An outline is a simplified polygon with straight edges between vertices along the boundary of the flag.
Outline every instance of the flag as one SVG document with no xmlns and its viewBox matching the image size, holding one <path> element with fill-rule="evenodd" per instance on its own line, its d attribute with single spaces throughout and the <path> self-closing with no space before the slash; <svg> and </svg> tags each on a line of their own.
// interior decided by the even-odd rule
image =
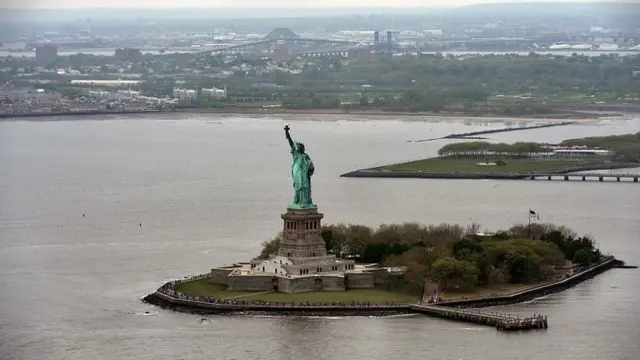
<svg viewBox="0 0 640 360">
<path fill-rule="evenodd" d="M 538 214 L 534 211 L 530 209 L 529 210 L 529 214 L 530 218 L 534 218 L 535 219 L 540 220 L 539 214 Z"/>
</svg>

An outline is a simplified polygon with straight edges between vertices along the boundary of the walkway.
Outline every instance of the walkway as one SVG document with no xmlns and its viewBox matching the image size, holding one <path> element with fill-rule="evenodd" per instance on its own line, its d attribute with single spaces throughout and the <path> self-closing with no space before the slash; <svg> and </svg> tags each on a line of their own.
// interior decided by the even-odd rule
<svg viewBox="0 0 640 360">
<path fill-rule="evenodd" d="M 541 329 L 546 329 L 548 325 L 546 316 L 535 314 L 533 316 L 522 318 L 508 314 L 489 312 L 485 312 L 472 309 L 455 309 L 435 305 L 421 304 L 411 305 L 411 310 L 417 312 L 432 316 L 484 325 L 493 326 L 500 330 L 518 330 Z"/>
</svg>

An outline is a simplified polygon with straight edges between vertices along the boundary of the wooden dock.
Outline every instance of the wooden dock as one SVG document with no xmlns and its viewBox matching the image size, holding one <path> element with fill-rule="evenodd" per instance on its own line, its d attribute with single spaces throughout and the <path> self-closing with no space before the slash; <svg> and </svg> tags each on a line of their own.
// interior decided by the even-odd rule
<svg viewBox="0 0 640 360">
<path fill-rule="evenodd" d="M 547 317 L 537 314 L 530 317 L 520 317 L 507 314 L 481 311 L 473 309 L 459 309 L 449 308 L 432 304 L 417 304 L 411 306 L 411 311 L 425 314 L 431 316 L 483 325 L 492 326 L 499 330 L 511 331 L 518 330 L 546 329 L 548 326 Z"/>
</svg>

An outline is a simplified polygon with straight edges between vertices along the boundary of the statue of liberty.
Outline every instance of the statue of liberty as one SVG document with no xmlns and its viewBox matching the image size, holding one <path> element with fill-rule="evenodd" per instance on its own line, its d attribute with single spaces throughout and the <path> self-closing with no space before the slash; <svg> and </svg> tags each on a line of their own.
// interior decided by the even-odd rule
<svg viewBox="0 0 640 360">
<path fill-rule="evenodd" d="M 285 124 L 285 134 L 290 146 L 293 159 L 291 167 L 291 172 L 294 190 L 294 198 L 293 203 L 289 205 L 289 208 L 294 209 L 313 209 L 318 207 L 314 204 L 313 204 L 311 192 L 311 177 L 314 173 L 315 169 L 312 161 L 308 154 L 305 151 L 305 147 L 303 143 L 293 141 L 289 133 L 289 128 L 288 124 Z"/>
</svg>

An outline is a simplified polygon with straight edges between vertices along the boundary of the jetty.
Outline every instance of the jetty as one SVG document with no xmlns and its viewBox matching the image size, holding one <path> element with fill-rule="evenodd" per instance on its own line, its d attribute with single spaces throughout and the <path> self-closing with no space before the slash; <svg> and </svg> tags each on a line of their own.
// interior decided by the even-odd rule
<svg viewBox="0 0 640 360">
<path fill-rule="evenodd" d="M 538 314 L 528 317 L 521 317 L 495 312 L 486 312 L 473 309 L 455 309 L 436 305 L 426 304 L 417 304 L 411 306 L 412 312 L 420 313 L 436 317 L 465 322 L 491 326 L 499 330 L 511 331 L 518 330 L 546 329 L 548 326 L 547 317 Z"/>
<path fill-rule="evenodd" d="M 483 139 L 477 137 L 480 135 L 485 135 L 497 133 L 518 131 L 539 129 L 552 127 L 563 126 L 574 124 L 574 122 L 562 122 L 560 123 L 555 123 L 539 125 L 532 126 L 518 127 L 512 127 L 496 129 L 484 130 L 465 133 L 455 134 L 457 133 L 450 134 L 443 137 L 426 139 L 418 140 L 413 142 L 425 142 L 446 139 L 467 139 L 471 140 L 476 139 Z"/>
</svg>

